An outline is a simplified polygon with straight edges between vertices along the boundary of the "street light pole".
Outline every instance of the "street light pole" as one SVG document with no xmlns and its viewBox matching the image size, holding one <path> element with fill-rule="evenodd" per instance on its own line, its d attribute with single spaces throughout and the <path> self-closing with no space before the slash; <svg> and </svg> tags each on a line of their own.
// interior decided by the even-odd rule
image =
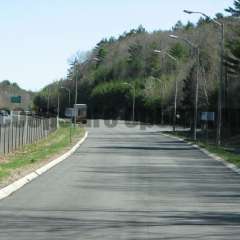
<svg viewBox="0 0 240 240">
<path fill-rule="evenodd" d="M 77 117 L 77 113 L 76 109 L 77 111 L 76 105 L 77 107 L 78 92 L 78 72 L 76 64 L 75 66 L 76 73 L 75 80 L 75 97 L 74 112 L 74 127 L 76 127 Z"/>
<path fill-rule="evenodd" d="M 221 57 L 220 64 L 220 75 L 218 93 L 218 109 L 217 128 L 217 132 L 216 143 L 219 145 L 221 145 L 221 140 L 222 122 L 222 116 L 223 102 L 222 97 L 223 93 L 224 75 L 224 33 L 224 23 L 218 21 L 214 19 L 202 12 L 184 10 L 185 13 L 190 14 L 199 14 L 209 19 L 213 22 L 220 27 L 221 31 L 221 53 L 220 59 Z"/>
<path fill-rule="evenodd" d="M 220 71 L 220 81 L 219 86 L 218 103 L 218 116 L 217 133 L 217 144 L 220 145 L 221 145 L 221 139 L 222 121 L 222 113 L 223 105 L 222 101 L 223 89 L 224 78 L 223 80 L 224 72 L 223 66 L 224 62 L 224 25 L 225 24 L 221 23 L 221 54 Z"/>
<path fill-rule="evenodd" d="M 180 36 L 173 35 L 169 35 L 169 37 L 177 40 L 178 39 L 183 41 L 189 45 L 194 50 L 196 57 L 197 64 L 196 69 L 197 67 L 196 80 L 195 90 L 194 107 L 194 118 L 193 135 L 193 140 L 196 141 L 197 139 L 197 131 L 198 113 L 198 107 L 199 89 L 199 75 L 200 59 L 200 55 L 199 57 L 200 51 L 198 46 L 197 46 L 187 39 L 179 37 Z"/>
<path fill-rule="evenodd" d="M 197 59 L 197 65 L 196 69 L 197 67 L 196 80 L 195 94 L 194 113 L 194 134 L 193 138 L 195 142 L 197 139 L 197 127 L 198 111 L 198 107 L 199 91 L 199 76 L 200 60 L 200 51 L 198 47 L 196 48 L 195 48 Z"/>
<path fill-rule="evenodd" d="M 175 77 L 175 88 L 174 101 L 174 105 L 173 122 L 173 132 L 176 132 L 176 122 L 177 106 L 178 90 L 178 80 L 176 75 Z M 177 64 L 178 67 L 178 62 L 177 58 L 176 58 L 166 51 L 162 50 L 154 50 L 155 53 L 162 53 L 166 55 Z"/>
<path fill-rule="evenodd" d="M 59 117 L 60 113 L 59 115 L 60 109 L 60 98 L 59 87 L 58 90 L 58 98 L 57 111 L 57 128 L 59 128 Z"/>
<path fill-rule="evenodd" d="M 176 132 L 176 120 L 177 108 L 177 104 L 178 88 L 178 84 L 177 77 L 175 77 L 175 90 L 174 103 L 174 107 L 173 122 L 173 132 Z"/>
</svg>

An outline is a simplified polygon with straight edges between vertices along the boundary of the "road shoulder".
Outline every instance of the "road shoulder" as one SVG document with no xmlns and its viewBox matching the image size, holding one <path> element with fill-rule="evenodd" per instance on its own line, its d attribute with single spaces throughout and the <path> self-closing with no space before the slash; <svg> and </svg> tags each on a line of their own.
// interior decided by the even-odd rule
<svg viewBox="0 0 240 240">
<path fill-rule="evenodd" d="M 87 138 L 88 137 L 88 133 L 86 130 L 84 137 L 80 140 L 68 151 L 62 155 L 53 160 L 49 162 L 43 166 L 28 174 L 20 179 L 5 187 L 1 189 L 0 190 L 0 200 L 1 200 L 7 197 L 35 179 L 43 174 L 57 165 L 62 162 L 74 153 L 83 143 Z"/>
<path fill-rule="evenodd" d="M 212 153 L 206 149 L 199 146 L 200 145 L 194 144 L 192 143 L 187 141 L 183 138 L 171 135 L 171 134 L 162 133 L 163 136 L 169 137 L 173 139 L 176 139 L 190 145 L 199 150 L 205 154 L 209 157 L 224 164 L 225 166 L 233 171 L 238 174 L 240 174 L 240 168 L 239 168 L 234 164 L 228 162 L 224 159 L 216 154 Z"/>
</svg>

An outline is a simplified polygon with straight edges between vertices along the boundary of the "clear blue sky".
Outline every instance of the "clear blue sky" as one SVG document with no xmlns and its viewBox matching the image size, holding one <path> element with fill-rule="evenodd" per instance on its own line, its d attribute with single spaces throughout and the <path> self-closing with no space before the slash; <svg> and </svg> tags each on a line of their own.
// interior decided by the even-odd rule
<svg viewBox="0 0 240 240">
<path fill-rule="evenodd" d="M 149 31 L 160 29 L 164 30 L 169 29 L 179 20 L 185 23 L 189 20 L 196 22 L 199 16 L 188 16 L 181 12 L 184 9 L 199 10 L 213 16 L 218 12 L 223 12 L 224 8 L 232 5 L 233 0 L 173 0 L 169 1 L 163 0 L 5 0 L 0 0 L 0 31 L 1 35 L 0 40 L 0 81 L 6 79 L 16 82 L 22 87 L 26 89 L 39 90 L 45 85 L 53 81 L 66 75 L 68 66 L 68 59 L 78 51 L 84 51 L 92 49 L 103 37 L 117 36 L 126 30 L 134 29 L 141 24 Z"/>
</svg>

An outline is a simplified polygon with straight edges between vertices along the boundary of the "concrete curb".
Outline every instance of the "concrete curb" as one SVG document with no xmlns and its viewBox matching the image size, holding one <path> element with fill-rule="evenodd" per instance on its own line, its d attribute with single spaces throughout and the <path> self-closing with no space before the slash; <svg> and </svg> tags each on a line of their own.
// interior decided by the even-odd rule
<svg viewBox="0 0 240 240">
<path fill-rule="evenodd" d="M 190 145 L 199 150 L 205 154 L 209 157 L 215 160 L 220 162 L 225 165 L 225 166 L 233 171 L 238 174 L 240 174 L 240 168 L 239 168 L 235 165 L 227 162 L 227 161 L 215 154 L 214 154 L 203 148 L 202 148 L 196 144 L 193 144 L 190 142 L 185 141 L 183 138 L 178 137 L 167 134 L 161 134 L 164 136 L 179 140 L 180 141 L 187 143 L 189 145 Z"/>
<path fill-rule="evenodd" d="M 0 200 L 1 200 L 7 197 L 21 188 L 25 185 L 29 183 L 49 170 L 58 164 L 62 162 L 75 152 L 80 146 L 87 138 L 88 136 L 88 132 L 86 132 L 83 138 L 70 150 L 61 156 L 33 172 L 22 178 L 7 186 L 2 189 L 0 189 Z"/>
</svg>

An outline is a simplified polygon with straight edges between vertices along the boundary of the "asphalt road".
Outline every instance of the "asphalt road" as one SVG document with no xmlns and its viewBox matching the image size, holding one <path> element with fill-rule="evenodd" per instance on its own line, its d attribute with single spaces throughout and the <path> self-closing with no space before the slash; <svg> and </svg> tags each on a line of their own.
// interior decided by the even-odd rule
<svg viewBox="0 0 240 240">
<path fill-rule="evenodd" d="M 151 127 L 144 129 L 127 127 L 122 122 L 113 128 L 105 127 L 101 121 L 101 127 L 89 128 L 89 138 L 73 156 L 23 188 L 8 198 L 0 202 L 0 240 L 53 240 L 57 239 L 76 240 L 95 239 L 110 240 L 147 240 L 163 239 L 186 240 L 190 239 L 199 240 L 209 240 L 218 239 L 231 240 L 240 239 L 240 176 L 228 169 L 221 163 L 211 159 L 199 151 L 184 143 L 162 136 L 158 127 Z"/>
</svg>

